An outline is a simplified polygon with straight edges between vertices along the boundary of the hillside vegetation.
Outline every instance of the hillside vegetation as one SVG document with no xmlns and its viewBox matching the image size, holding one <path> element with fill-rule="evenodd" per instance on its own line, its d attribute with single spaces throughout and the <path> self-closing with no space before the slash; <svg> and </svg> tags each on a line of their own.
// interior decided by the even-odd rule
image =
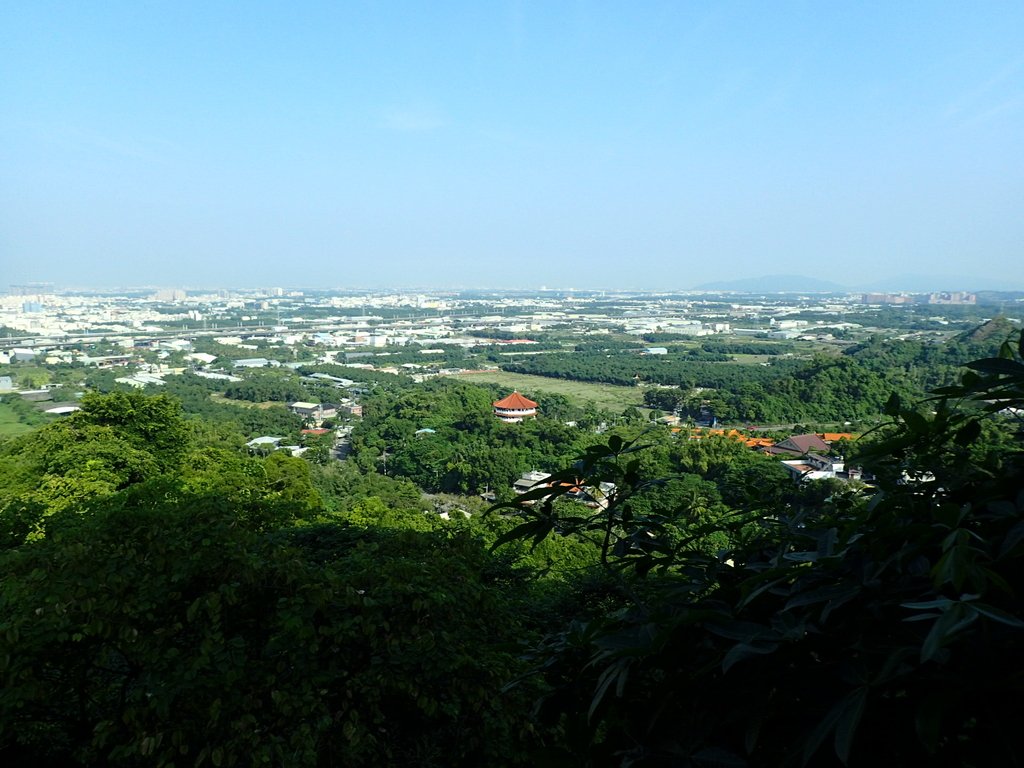
<svg viewBox="0 0 1024 768">
<path fill-rule="evenodd" d="M 522 425 L 500 424 L 489 413 L 498 390 L 450 380 L 381 382 L 366 394 L 350 460 L 320 465 L 282 453 L 247 454 L 235 420 L 257 410 L 193 399 L 119 392 L 86 395 L 79 413 L 0 443 L 0 676 L 0 755 L 7 765 L 565 766 L 1016 765 L 1024 759 L 1015 706 L 1024 688 L 1019 650 L 1024 634 L 1024 428 L 1024 339 L 959 370 L 930 374 L 941 387 L 923 403 L 891 394 L 879 406 L 885 422 L 853 450 L 876 484 L 793 483 L 779 465 L 724 437 L 683 441 L 632 416 L 597 434 L 603 412 L 554 399 L 546 416 Z M 877 342 L 832 361 L 805 361 L 803 382 L 889 366 L 913 376 L 923 355 L 953 367 L 954 352 Z M 555 484 L 513 499 L 505 489 L 519 472 L 538 467 L 565 466 Z M 568 498 L 575 488 L 612 483 L 601 504 L 586 506 Z M 489 487 L 504 494 L 495 510 L 464 494 Z"/>
</svg>

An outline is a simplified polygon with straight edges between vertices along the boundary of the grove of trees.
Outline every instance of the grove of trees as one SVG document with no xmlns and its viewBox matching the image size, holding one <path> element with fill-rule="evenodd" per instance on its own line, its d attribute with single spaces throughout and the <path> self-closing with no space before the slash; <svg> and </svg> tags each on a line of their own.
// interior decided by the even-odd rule
<svg viewBox="0 0 1024 768">
<path fill-rule="evenodd" d="M 1013 331 L 1012 324 L 1000 318 L 941 345 L 918 342 L 874 340 L 845 349 L 842 354 L 827 356 L 819 354 L 809 359 L 775 357 L 763 365 L 707 361 L 712 352 L 672 351 L 666 356 L 643 356 L 627 352 L 548 353 L 503 366 L 509 371 L 630 386 L 640 383 L 677 387 L 682 393 L 678 399 L 705 403 L 720 422 L 733 424 L 855 421 L 880 417 L 890 394 L 896 392 L 905 398 L 917 397 L 929 389 L 951 383 L 957 376 L 957 368 L 973 358 L 992 354 Z M 649 405 L 655 406 L 668 395 L 653 389 L 645 394 Z"/>
</svg>

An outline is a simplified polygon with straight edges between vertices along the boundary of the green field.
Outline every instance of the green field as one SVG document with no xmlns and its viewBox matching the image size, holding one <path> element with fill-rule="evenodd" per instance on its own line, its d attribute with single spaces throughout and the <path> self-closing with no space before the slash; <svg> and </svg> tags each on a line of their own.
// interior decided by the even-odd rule
<svg viewBox="0 0 1024 768">
<path fill-rule="evenodd" d="M 762 364 L 766 363 L 773 359 L 772 357 L 767 355 L 745 354 L 732 354 L 733 359 L 731 362 L 735 364 L 743 364 L 747 365 Z"/>
<path fill-rule="evenodd" d="M 639 406 L 643 405 L 643 390 L 640 388 L 598 383 L 584 382 L 500 371 L 460 375 L 464 380 L 498 384 L 511 390 L 515 389 L 529 396 L 535 396 L 541 399 L 544 392 L 562 395 L 581 404 L 588 400 L 600 408 L 617 414 L 630 405 Z"/>
<path fill-rule="evenodd" d="M 20 422 L 18 415 L 11 407 L 4 403 L 0 403 L 0 437 L 14 436 L 26 433 L 37 428 Z"/>
<path fill-rule="evenodd" d="M 252 408 L 266 409 L 276 405 L 285 405 L 280 402 L 266 401 L 257 403 L 249 401 L 232 399 L 227 397 L 221 393 L 214 392 L 210 394 L 211 400 L 219 403 L 232 405 L 241 407 Z"/>
</svg>

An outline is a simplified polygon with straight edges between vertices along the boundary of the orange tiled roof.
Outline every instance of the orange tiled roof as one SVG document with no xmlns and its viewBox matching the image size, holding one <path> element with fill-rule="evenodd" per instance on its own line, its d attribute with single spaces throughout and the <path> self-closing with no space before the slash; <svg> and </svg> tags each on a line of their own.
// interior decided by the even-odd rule
<svg viewBox="0 0 1024 768">
<path fill-rule="evenodd" d="M 515 391 L 503 399 L 491 403 L 496 408 L 510 410 L 529 410 L 537 407 L 538 404 Z"/>
<path fill-rule="evenodd" d="M 765 447 L 774 445 L 775 441 L 769 438 L 748 437 L 741 432 L 735 429 L 731 429 L 727 431 L 723 429 L 711 429 L 707 430 L 695 429 L 691 435 L 691 439 L 700 439 L 713 436 L 722 436 L 741 441 L 748 447 L 753 448 Z"/>
<path fill-rule="evenodd" d="M 855 439 L 855 435 L 851 433 L 817 433 L 825 442 L 834 442 L 842 439 L 851 440 Z"/>
</svg>

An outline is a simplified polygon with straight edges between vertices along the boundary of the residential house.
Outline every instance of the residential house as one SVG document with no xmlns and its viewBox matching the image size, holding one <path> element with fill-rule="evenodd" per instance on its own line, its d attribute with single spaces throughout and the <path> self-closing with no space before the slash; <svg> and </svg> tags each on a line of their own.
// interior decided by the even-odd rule
<svg viewBox="0 0 1024 768">
<path fill-rule="evenodd" d="M 534 487 L 550 478 L 550 474 L 533 470 L 523 474 L 520 478 L 513 483 L 513 490 L 517 493 L 521 494 L 530 490 Z"/>
<path fill-rule="evenodd" d="M 811 452 L 827 454 L 831 448 L 818 434 L 804 434 L 792 436 L 776 443 L 764 450 L 767 454 L 779 455 L 802 456 Z"/>
<path fill-rule="evenodd" d="M 319 423 L 327 419 L 336 417 L 338 413 L 338 405 L 327 403 L 316 403 L 297 401 L 288 405 L 288 408 L 294 413 L 305 419 Z"/>
<path fill-rule="evenodd" d="M 791 474 L 794 480 L 811 480 L 833 478 L 839 477 L 844 472 L 845 466 L 842 458 L 818 454 L 810 453 L 799 459 L 785 460 L 781 462 Z"/>
</svg>

